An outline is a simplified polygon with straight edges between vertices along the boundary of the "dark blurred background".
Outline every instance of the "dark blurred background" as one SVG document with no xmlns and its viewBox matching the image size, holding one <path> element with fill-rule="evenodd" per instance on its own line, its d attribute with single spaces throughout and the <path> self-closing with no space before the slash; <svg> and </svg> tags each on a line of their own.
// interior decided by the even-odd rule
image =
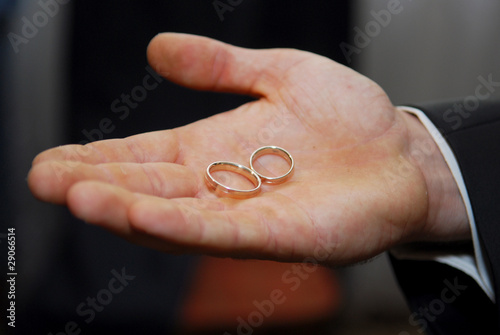
<svg viewBox="0 0 500 335">
<path fill-rule="evenodd" d="M 4 133 L 8 145 L 6 174 L 10 204 L 6 208 L 6 226 L 17 226 L 19 262 L 17 332 L 24 334 L 42 334 L 75 331 L 94 334 L 116 334 L 204 332 L 237 329 L 237 315 L 230 314 L 242 299 L 248 306 L 238 310 L 242 316 L 252 311 L 252 301 L 276 288 L 285 269 L 274 263 L 247 262 L 223 263 L 197 256 L 171 256 L 132 245 L 101 230 L 76 220 L 66 209 L 39 203 L 30 197 L 25 181 L 31 159 L 40 151 L 64 143 L 83 143 L 104 138 L 123 137 L 143 132 L 176 127 L 235 107 L 247 101 L 248 97 L 191 91 L 157 79 L 147 67 L 146 50 L 149 40 L 161 31 L 174 31 L 205 35 L 245 47 L 292 47 L 309 50 L 342 61 L 337 45 L 348 37 L 349 7 L 347 1 L 336 4 L 320 2 L 290 6 L 286 1 L 238 1 L 228 2 L 178 1 L 130 1 L 112 2 L 92 1 L 63 3 L 63 1 L 17 2 L 7 32 L 8 44 L 4 50 L 8 63 L 5 74 L 8 95 Z M 218 278 L 216 290 L 232 292 L 234 304 L 219 302 L 223 298 L 215 296 L 212 303 L 221 305 L 219 313 L 211 319 L 196 316 L 207 313 L 207 297 L 202 293 L 211 276 Z M 322 322 L 337 304 L 337 295 L 327 295 L 334 298 L 319 315 L 285 324 L 270 319 L 275 330 Z M 108 282 L 122 271 L 134 279 L 118 294 L 110 296 Z M 250 269 L 247 287 L 241 283 L 235 268 Z M 330 283 L 322 283 L 336 292 L 335 276 Z M 205 279 L 194 284 L 200 270 Z M 230 278 L 235 287 L 228 287 L 224 278 Z"/>
<path fill-rule="evenodd" d="M 313 1 L 305 2 L 245 0 L 233 1 L 192 0 L 99 2 L 95 1 L 5 1 L 0 1 L 2 37 L 0 41 L 0 114 L 1 204 L 0 249 L 6 254 L 4 235 L 9 227 L 17 227 L 17 334 L 77 333 L 80 328 L 82 334 L 154 334 L 237 333 L 239 327 L 256 308 L 253 302 L 268 298 L 273 289 L 285 288 L 281 276 L 291 265 L 266 262 L 220 260 L 199 256 L 171 256 L 132 245 L 106 232 L 76 220 L 64 208 L 41 203 L 31 197 L 25 181 L 32 159 L 38 152 L 57 145 L 133 135 L 142 132 L 176 127 L 235 107 L 247 101 L 247 97 L 191 91 L 156 78 L 148 67 L 145 52 L 150 39 L 160 32 L 171 31 L 199 34 L 241 46 L 254 48 L 291 47 L 318 53 L 362 72 L 381 84 L 396 104 L 474 94 L 480 76 L 500 79 L 500 50 L 497 42 L 499 5 L 496 1 L 401 1 L 391 15 L 385 17 L 390 1 Z M 296 294 L 252 331 L 256 334 L 356 334 L 414 334 L 419 329 L 408 322 L 409 313 L 394 280 L 385 255 L 367 264 L 347 269 L 315 271 L 303 284 Z M 119 293 L 109 295 L 111 279 L 122 278 L 117 273 L 133 277 Z M 150 88 L 144 90 L 146 77 Z"/>
</svg>

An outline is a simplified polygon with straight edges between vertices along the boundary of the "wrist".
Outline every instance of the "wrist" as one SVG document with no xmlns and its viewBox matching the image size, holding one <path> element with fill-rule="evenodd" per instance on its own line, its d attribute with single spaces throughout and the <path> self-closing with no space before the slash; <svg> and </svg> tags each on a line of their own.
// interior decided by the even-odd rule
<svg viewBox="0 0 500 335">
<path fill-rule="evenodd" d="M 428 208 L 426 220 L 423 224 L 421 232 L 416 238 L 417 240 L 424 241 L 444 242 L 462 240 L 470 240 L 471 236 L 466 209 L 458 187 L 452 173 L 445 160 L 438 146 L 425 126 L 421 123 L 419 119 L 402 108 L 397 109 L 402 116 L 407 126 L 409 141 L 408 159 L 420 170 L 424 178 L 426 184 L 428 201 Z"/>
</svg>

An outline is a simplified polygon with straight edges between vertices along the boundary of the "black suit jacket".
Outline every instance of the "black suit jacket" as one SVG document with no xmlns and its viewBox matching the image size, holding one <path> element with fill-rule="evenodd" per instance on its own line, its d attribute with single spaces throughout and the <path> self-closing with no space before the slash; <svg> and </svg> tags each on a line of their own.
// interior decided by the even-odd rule
<svg viewBox="0 0 500 335">
<path fill-rule="evenodd" d="M 457 158 L 469 195 L 482 247 L 489 266 L 497 299 L 500 297 L 500 246 L 498 242 L 500 234 L 500 175 L 500 101 L 481 100 L 472 96 L 462 100 L 427 103 L 415 106 L 423 111 L 441 132 Z M 409 316 L 409 323 L 420 331 L 425 331 L 429 334 L 499 334 L 500 309 L 497 304 L 493 303 L 470 277 L 460 271 L 436 262 L 398 260 L 392 259 L 397 278 L 408 300 L 413 313 Z"/>
</svg>

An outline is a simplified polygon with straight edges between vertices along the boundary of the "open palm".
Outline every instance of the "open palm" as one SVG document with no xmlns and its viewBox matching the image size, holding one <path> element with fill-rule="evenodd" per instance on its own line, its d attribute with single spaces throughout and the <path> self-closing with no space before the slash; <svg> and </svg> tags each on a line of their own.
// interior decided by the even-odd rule
<svg viewBox="0 0 500 335">
<path fill-rule="evenodd" d="M 216 255 L 299 261 L 311 256 L 327 264 L 346 264 L 366 259 L 400 243 L 421 239 L 428 234 L 429 203 L 426 177 L 410 157 L 411 135 L 409 123 L 416 122 L 393 106 L 384 92 L 372 81 L 326 58 L 295 50 L 251 50 L 239 48 L 201 37 L 178 34 L 160 34 L 151 42 L 148 53 L 151 65 L 169 80 L 196 89 L 230 92 L 254 96 L 256 100 L 232 110 L 180 128 L 137 135 L 129 138 L 95 142 L 83 147 L 74 145 L 60 147 L 41 153 L 35 160 L 29 176 L 29 185 L 35 196 L 45 201 L 67 205 L 77 217 L 105 228 L 133 242 L 168 252 L 201 252 Z M 258 196 L 242 200 L 218 197 L 209 190 L 204 181 L 205 168 L 213 161 L 226 160 L 248 165 L 249 154 L 262 145 L 276 145 L 287 149 L 296 161 L 295 173 L 288 182 L 278 185 L 265 185 Z"/>
</svg>

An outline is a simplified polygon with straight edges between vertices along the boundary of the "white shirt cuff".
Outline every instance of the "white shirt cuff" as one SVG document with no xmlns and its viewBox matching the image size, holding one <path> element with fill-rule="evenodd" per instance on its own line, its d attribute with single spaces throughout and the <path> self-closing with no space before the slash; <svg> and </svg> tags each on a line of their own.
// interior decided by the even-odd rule
<svg viewBox="0 0 500 335">
<path fill-rule="evenodd" d="M 413 107 L 401 106 L 399 108 L 416 116 L 429 132 L 440 150 L 446 162 L 450 169 L 457 184 L 465 205 L 472 234 L 473 249 L 473 253 L 448 254 L 430 255 L 427 259 L 434 260 L 456 268 L 462 271 L 472 277 L 484 291 L 490 299 L 494 302 L 495 298 L 492 282 L 479 240 L 478 234 L 472 208 L 466 187 L 456 158 L 448 144 L 436 127 L 422 111 Z M 422 257 L 415 254 L 417 260 Z"/>
</svg>

